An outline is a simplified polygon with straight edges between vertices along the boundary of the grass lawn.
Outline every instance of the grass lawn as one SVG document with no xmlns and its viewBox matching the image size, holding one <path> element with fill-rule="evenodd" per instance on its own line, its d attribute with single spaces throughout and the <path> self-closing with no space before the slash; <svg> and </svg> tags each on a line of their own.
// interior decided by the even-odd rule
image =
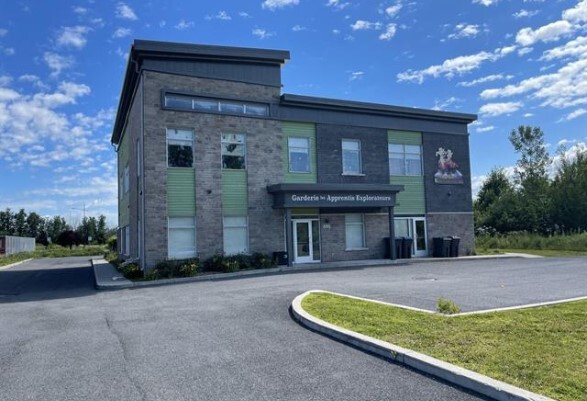
<svg viewBox="0 0 587 401">
<path fill-rule="evenodd" d="M 447 317 L 402 309 L 328 294 L 311 294 L 302 301 L 303 308 L 311 314 L 330 323 L 437 358 L 525 389 L 563 401 L 587 400 L 587 300 L 545 307 L 467 316 Z"/>
<path fill-rule="evenodd" d="M 490 249 L 476 248 L 476 255 L 488 255 L 510 253 L 523 253 L 542 256 L 547 257 L 578 257 L 587 256 L 587 251 L 558 250 L 542 249 Z"/>
<path fill-rule="evenodd" d="M 97 245 L 93 245 L 73 247 L 72 249 L 67 248 L 56 245 L 51 245 L 48 247 L 40 246 L 33 252 L 24 252 L 16 254 L 0 257 L 0 266 L 4 266 L 24 260 L 34 258 L 57 257 L 80 256 L 88 256 L 103 255 L 105 251 L 105 246 Z"/>
</svg>

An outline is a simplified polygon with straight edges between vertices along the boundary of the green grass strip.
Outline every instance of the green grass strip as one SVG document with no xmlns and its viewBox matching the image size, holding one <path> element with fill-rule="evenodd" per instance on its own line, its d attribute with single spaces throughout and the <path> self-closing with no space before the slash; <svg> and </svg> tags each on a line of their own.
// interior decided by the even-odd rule
<svg viewBox="0 0 587 401">
<path fill-rule="evenodd" d="M 551 306 L 503 312 L 454 317 L 435 315 L 328 294 L 315 293 L 308 296 L 302 301 L 303 308 L 315 317 L 344 328 L 416 351 L 513 385 L 563 401 L 574 401 L 587 400 L 587 301 L 579 301 Z"/>
<path fill-rule="evenodd" d="M 587 251 L 554 250 L 546 249 L 494 249 L 476 248 L 476 255 L 491 255 L 509 253 L 522 253 L 541 256 L 548 257 L 582 257 L 587 256 Z"/>
</svg>

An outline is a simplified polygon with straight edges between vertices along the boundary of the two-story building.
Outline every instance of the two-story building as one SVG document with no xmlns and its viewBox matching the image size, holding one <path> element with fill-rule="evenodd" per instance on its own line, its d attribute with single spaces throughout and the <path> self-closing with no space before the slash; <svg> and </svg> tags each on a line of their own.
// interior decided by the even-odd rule
<svg viewBox="0 0 587 401">
<path fill-rule="evenodd" d="M 216 253 L 288 252 L 290 263 L 384 258 L 386 237 L 403 236 L 413 238 L 412 255 L 429 256 L 433 237 L 452 235 L 461 237 L 460 254 L 471 254 L 474 246 L 469 147 L 467 124 L 477 119 L 474 115 L 305 96 L 282 93 L 281 68 L 289 57 L 288 51 L 172 43 L 136 40 L 131 48 L 112 136 L 118 158 L 119 198 L 119 245 L 121 256 L 137 258 L 146 269 L 165 259 L 211 256 Z"/>
</svg>

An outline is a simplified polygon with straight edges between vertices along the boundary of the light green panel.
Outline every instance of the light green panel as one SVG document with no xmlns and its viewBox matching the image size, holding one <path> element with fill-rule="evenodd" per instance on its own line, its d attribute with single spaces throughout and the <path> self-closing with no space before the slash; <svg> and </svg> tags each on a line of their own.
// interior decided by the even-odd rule
<svg viewBox="0 0 587 401">
<path fill-rule="evenodd" d="M 222 193 L 223 215 L 226 216 L 246 216 L 248 213 L 247 178 L 246 170 L 224 170 L 222 173 Z"/>
<path fill-rule="evenodd" d="M 169 217 L 185 217 L 194 216 L 196 211 L 195 188 L 195 170 L 191 168 L 167 168 L 167 212 Z"/>
<path fill-rule="evenodd" d="M 422 136 L 421 132 L 405 131 L 388 130 L 388 143 L 400 144 L 411 145 L 422 145 Z"/>
<path fill-rule="evenodd" d="M 119 227 L 123 227 L 129 224 L 129 197 L 128 195 L 123 198 L 124 199 L 119 200 Z"/>
<path fill-rule="evenodd" d="M 282 156 L 284 176 L 284 183 L 317 183 L 316 150 L 316 133 L 315 124 L 310 123 L 282 122 L 283 137 L 284 137 Z M 310 173 L 293 173 L 289 172 L 288 136 L 289 137 L 302 137 L 309 138 L 310 148 Z"/>
<path fill-rule="evenodd" d="M 424 214 L 425 212 L 424 177 L 420 176 L 390 176 L 390 182 L 391 184 L 404 186 L 404 191 L 398 193 L 396 197 L 396 206 L 394 211 L 396 215 L 409 215 Z"/>
</svg>

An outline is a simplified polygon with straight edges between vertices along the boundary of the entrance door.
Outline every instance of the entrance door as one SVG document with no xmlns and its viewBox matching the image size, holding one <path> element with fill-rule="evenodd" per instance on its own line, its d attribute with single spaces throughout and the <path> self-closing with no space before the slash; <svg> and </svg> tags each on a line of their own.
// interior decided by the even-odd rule
<svg viewBox="0 0 587 401">
<path fill-rule="evenodd" d="M 294 263 L 311 263 L 320 261 L 320 247 L 319 224 L 319 220 L 293 220 Z"/>
<path fill-rule="evenodd" d="M 414 256 L 428 256 L 427 246 L 426 227 L 424 218 L 414 218 L 413 221 L 414 245 Z"/>
</svg>

